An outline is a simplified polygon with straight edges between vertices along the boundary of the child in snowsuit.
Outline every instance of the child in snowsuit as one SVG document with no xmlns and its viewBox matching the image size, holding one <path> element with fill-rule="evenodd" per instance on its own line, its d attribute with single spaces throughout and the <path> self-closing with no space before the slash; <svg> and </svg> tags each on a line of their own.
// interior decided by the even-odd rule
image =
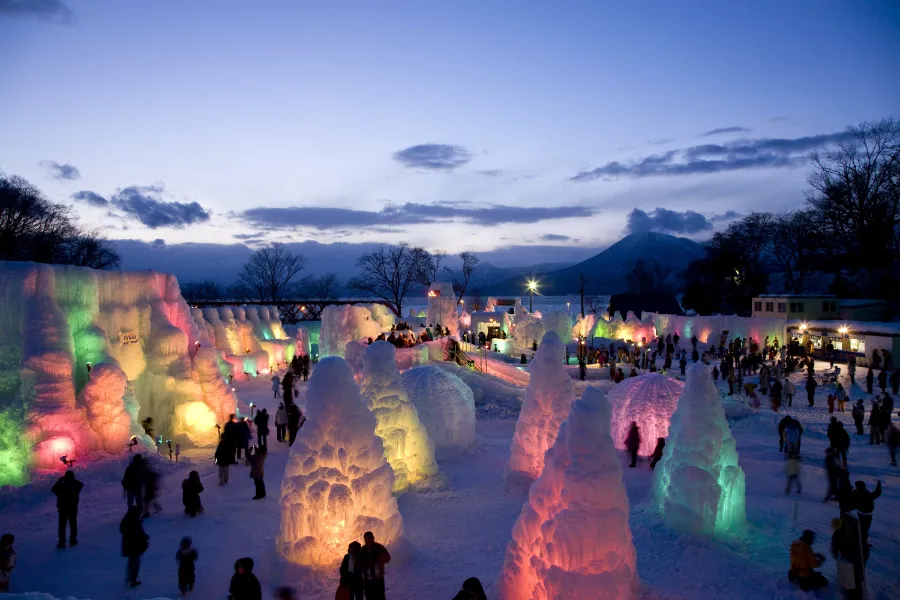
<svg viewBox="0 0 900 600">
<path fill-rule="evenodd" d="M 13 548 L 14 536 L 8 533 L 0 537 L 0 593 L 4 593 L 9 591 L 10 577 L 12 571 L 16 565 L 16 553 Z"/>
<path fill-rule="evenodd" d="M 184 537 L 181 541 L 175 559 L 178 565 L 178 585 L 180 593 L 183 596 L 192 591 L 195 583 L 195 563 L 198 558 L 198 552 L 192 547 L 192 539 L 189 537 Z"/>
</svg>

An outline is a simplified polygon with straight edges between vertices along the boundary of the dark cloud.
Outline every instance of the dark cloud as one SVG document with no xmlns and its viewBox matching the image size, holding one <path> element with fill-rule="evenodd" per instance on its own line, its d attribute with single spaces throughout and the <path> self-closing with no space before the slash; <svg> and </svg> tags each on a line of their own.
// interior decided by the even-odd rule
<svg viewBox="0 0 900 600">
<path fill-rule="evenodd" d="M 664 145 L 672 142 L 676 139 L 674 138 L 661 138 L 650 142 L 653 145 Z"/>
<path fill-rule="evenodd" d="M 717 214 L 709 217 L 709 221 L 714 223 L 717 222 L 730 221 L 740 218 L 741 214 L 733 210 L 729 210 L 721 214 Z"/>
<path fill-rule="evenodd" d="M 0 16 L 17 17 L 35 17 L 55 22 L 68 23 L 74 21 L 74 12 L 61 0 L 0 0 Z"/>
<path fill-rule="evenodd" d="M 256 233 L 251 233 L 249 234 L 234 234 L 231 236 L 235 239 L 243 241 L 256 240 L 260 238 L 262 234 Z"/>
<path fill-rule="evenodd" d="M 763 168 L 782 168 L 799 166 L 807 162 L 807 152 L 828 146 L 844 138 L 847 134 L 842 132 L 797 138 L 766 138 L 734 141 L 722 144 L 703 144 L 649 156 L 627 163 L 613 161 L 589 171 L 582 171 L 569 179 L 573 181 L 584 182 L 599 179 L 612 179 L 622 176 L 634 178 L 704 174 Z"/>
<path fill-rule="evenodd" d="M 98 207 L 104 207 L 109 206 L 109 200 L 93 191 L 83 190 L 74 193 L 71 195 L 72 199 Z"/>
<path fill-rule="evenodd" d="M 159 249 L 167 247 L 166 246 L 166 242 L 162 239 L 160 238 L 156 238 L 158 239 L 154 239 L 151 243 L 151 247 L 155 249 Z"/>
<path fill-rule="evenodd" d="M 635 208 L 627 215 L 626 234 L 654 231 L 669 233 L 692 234 L 713 229 L 713 225 L 704 215 L 690 210 L 681 212 L 663 208 L 658 208 L 649 212 Z"/>
<path fill-rule="evenodd" d="M 109 206 L 119 210 L 129 218 L 135 220 L 152 229 L 160 227 L 169 227 L 182 228 L 188 225 L 209 221 L 212 214 L 196 202 L 187 203 L 166 201 L 161 198 L 164 188 L 161 184 L 151 186 L 129 186 L 118 190 L 108 199 L 92 191 L 80 191 L 73 194 L 72 198 L 98 207 Z"/>
<path fill-rule="evenodd" d="M 589 217 L 596 213 L 596 209 L 582 206 L 534 207 L 521 207 L 501 205 L 490 205 L 474 207 L 460 204 L 427 204 L 407 203 L 402 205 L 388 205 L 378 211 L 320 207 L 294 207 L 278 208 L 262 207 L 246 210 L 241 215 L 245 220 L 258 227 L 312 227 L 321 230 L 349 227 L 355 228 L 392 227 L 406 225 L 458 221 L 479 225 L 492 225 L 502 223 L 535 223 L 546 220 L 576 217 Z"/>
<path fill-rule="evenodd" d="M 745 127 L 739 126 L 732 126 L 730 127 L 718 128 L 710 130 L 701 134 L 700 133 L 701 137 L 709 136 L 713 136 L 722 134 L 750 132 L 750 129 Z"/>
<path fill-rule="evenodd" d="M 544 234 L 539 238 L 543 241 L 567 241 L 571 239 L 568 235 L 554 234 Z"/>
<path fill-rule="evenodd" d="M 70 181 L 80 179 L 81 175 L 79 171 L 74 165 L 68 164 L 61 164 L 54 161 L 46 160 L 40 163 L 40 165 L 47 170 L 51 177 L 61 181 Z"/>
<path fill-rule="evenodd" d="M 409 147 L 394 153 L 393 158 L 407 167 L 434 170 L 453 170 L 471 161 L 471 153 L 464 147 L 455 145 L 437 144 L 422 144 Z"/>
</svg>

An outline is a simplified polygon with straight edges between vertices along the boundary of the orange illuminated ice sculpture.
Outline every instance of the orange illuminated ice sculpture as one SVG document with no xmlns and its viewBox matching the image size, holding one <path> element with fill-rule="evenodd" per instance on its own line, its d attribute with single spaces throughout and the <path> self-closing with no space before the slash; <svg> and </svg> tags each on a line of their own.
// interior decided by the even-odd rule
<svg viewBox="0 0 900 600">
<path fill-rule="evenodd" d="M 575 598 L 622 600 L 629 598 L 637 581 L 636 554 L 629 525 L 629 502 L 622 478 L 622 467 L 610 434 L 610 406 L 602 390 L 588 387 L 581 398 L 572 404 L 570 415 L 560 428 L 558 438 L 546 454 L 542 475 L 531 485 L 528 498 L 513 529 L 498 587 L 500 600 L 549 600 Z"/>
</svg>

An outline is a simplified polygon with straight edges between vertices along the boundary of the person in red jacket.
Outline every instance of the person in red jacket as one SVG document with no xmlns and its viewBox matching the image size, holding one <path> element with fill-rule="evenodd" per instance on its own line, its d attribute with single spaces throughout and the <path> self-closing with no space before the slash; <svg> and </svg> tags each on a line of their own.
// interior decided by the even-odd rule
<svg viewBox="0 0 900 600">
<path fill-rule="evenodd" d="M 789 573 L 789 580 L 799 585 L 802 590 L 807 591 L 814 590 L 828 585 L 827 579 L 820 573 L 814 570 L 822 564 L 825 559 L 824 555 L 813 552 L 812 546 L 816 535 L 810 530 L 805 530 L 800 537 L 792 543 L 790 550 L 790 559 L 791 565 Z"/>
</svg>

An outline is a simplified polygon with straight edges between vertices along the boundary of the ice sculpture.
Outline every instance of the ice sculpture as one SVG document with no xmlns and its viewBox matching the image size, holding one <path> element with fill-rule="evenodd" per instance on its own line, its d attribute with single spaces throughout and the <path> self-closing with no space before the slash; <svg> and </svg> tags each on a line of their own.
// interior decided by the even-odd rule
<svg viewBox="0 0 900 600">
<path fill-rule="evenodd" d="M 364 373 L 362 387 L 363 398 L 376 417 L 377 423 L 375 433 L 382 439 L 385 457 L 393 469 L 395 477 L 394 488 L 397 492 L 436 474 L 438 470 L 434 455 L 434 445 L 420 419 L 415 405 L 410 402 L 401 382 L 395 356 L 395 347 L 384 341 L 376 341 L 366 349 L 363 358 Z"/>
<path fill-rule="evenodd" d="M 671 417 L 676 407 L 678 399 L 684 388 L 684 382 L 656 373 L 650 373 L 629 378 L 614 387 L 609 393 L 609 400 L 612 406 L 612 430 L 613 438 L 619 448 L 623 448 L 632 421 L 637 422 L 641 433 L 640 455 L 648 456 L 653 453 L 658 437 L 667 437 Z"/>
<path fill-rule="evenodd" d="M 629 501 L 622 479 L 622 467 L 610 434 L 610 407 L 604 393 L 596 388 L 588 387 L 581 398 L 573 403 L 567 420 L 561 425 L 557 439 L 546 455 L 542 474 L 530 487 L 528 498 L 513 529 L 499 584 L 499 599 L 504 600 L 549 600 L 575 598 L 622 600 L 628 599 L 637 580 L 636 553 L 629 524 Z"/>
<path fill-rule="evenodd" d="M 514 338 L 518 348 L 531 348 L 535 342 L 541 341 L 545 333 L 545 328 L 543 323 L 540 318 L 533 314 L 522 311 L 521 313 L 517 312 L 515 316 Z"/>
<path fill-rule="evenodd" d="M 342 358 L 330 357 L 319 362 L 310 379 L 306 400 L 308 422 L 300 431 L 290 453 L 281 487 L 281 522 L 276 544 L 279 553 L 291 562 L 315 566 L 339 564 L 349 541 L 362 539 L 363 532 L 372 531 L 378 541 L 389 546 L 402 536 L 402 519 L 392 493 L 394 474 L 385 457 L 381 440 L 375 435 L 376 419 L 364 404 L 352 373 Z"/>
<path fill-rule="evenodd" d="M 542 321 L 545 332 L 554 332 L 565 343 L 572 341 L 572 330 L 573 324 L 571 315 L 567 311 L 557 310 L 545 311 L 542 317 Z"/>
<path fill-rule="evenodd" d="M 735 441 L 731 433 L 718 391 L 712 381 L 708 367 L 699 362 L 688 369 L 686 384 L 670 423 L 667 442 L 663 457 L 654 471 L 653 493 L 656 504 L 666 524 L 674 529 L 694 534 L 725 535 L 739 531 L 745 523 L 745 476 L 739 464 Z"/>
<path fill-rule="evenodd" d="M 417 409 L 419 417 L 435 446 L 435 453 L 438 459 L 448 457 L 471 448 L 475 441 L 475 405 L 472 390 L 457 376 L 436 365 L 427 365 L 410 369 L 402 374 L 401 379 L 410 400 Z"/>
<path fill-rule="evenodd" d="M 342 356 L 348 342 L 364 340 L 370 337 L 374 339 L 381 333 L 382 329 L 370 310 L 362 306 L 340 305 L 326 307 L 322 312 L 322 325 L 319 344 L 319 355 L 324 356 Z"/>
<path fill-rule="evenodd" d="M 352 340 L 346 343 L 344 354 L 344 358 L 354 375 L 357 382 L 361 382 L 363 373 L 363 357 L 368 346 L 368 344 L 360 341 Z"/>
<path fill-rule="evenodd" d="M 539 476 L 543 468 L 544 455 L 555 441 L 561 424 L 567 417 L 575 395 L 574 384 L 567 372 L 564 364 L 565 346 L 555 333 L 550 332 L 544 335 L 534 360 L 530 363 L 531 375 L 517 422 L 512 442 L 508 478 L 514 481 L 532 481 Z"/>
<path fill-rule="evenodd" d="M 249 305 L 247 306 L 228 306 L 193 309 L 192 313 L 195 319 L 203 328 L 210 341 L 222 354 L 223 360 L 228 363 L 232 376 L 264 374 L 281 364 L 290 362 L 295 352 L 295 341 L 290 339 L 284 331 L 277 309 L 273 307 Z"/>
<path fill-rule="evenodd" d="M 458 321 L 456 311 L 457 307 L 455 294 L 452 284 L 448 282 L 435 282 L 430 287 L 428 292 L 426 317 L 427 325 L 432 326 L 438 324 L 444 329 L 449 329 L 451 335 L 458 335 Z"/>
<path fill-rule="evenodd" d="M 213 348 L 200 355 L 197 345 L 208 333 L 198 325 L 182 297 L 174 276 L 149 272 L 130 273 L 95 271 L 85 268 L 3 262 L 0 270 L 0 484 L 26 482 L 29 468 L 62 469 L 61 454 L 84 461 L 93 452 L 119 453 L 133 434 L 149 444 L 138 421 L 151 416 L 156 434 L 188 444 L 216 443 L 215 424 L 235 408 L 236 401 L 220 375 Z"/>
</svg>

